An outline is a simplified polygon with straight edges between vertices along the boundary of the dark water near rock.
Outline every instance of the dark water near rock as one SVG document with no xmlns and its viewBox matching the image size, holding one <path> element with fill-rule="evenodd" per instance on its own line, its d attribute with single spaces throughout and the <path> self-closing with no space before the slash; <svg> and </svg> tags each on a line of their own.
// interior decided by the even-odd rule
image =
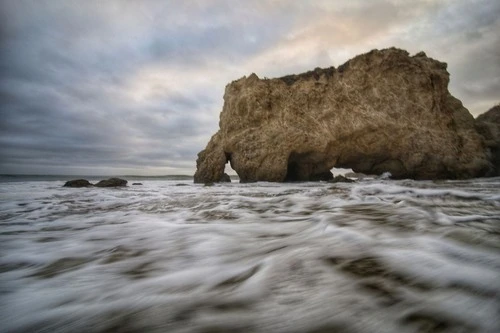
<svg viewBox="0 0 500 333">
<path fill-rule="evenodd" d="M 304 183 L 290 184 L 223 184 L 207 187 L 192 184 L 190 180 L 140 179 L 143 185 L 117 189 L 88 188 L 80 189 L 62 188 L 65 178 L 55 180 L 23 179 L 0 182 L 0 332 L 385 332 L 499 332 L 500 326 L 500 178 L 435 182 L 364 180 L 354 184 Z"/>
</svg>

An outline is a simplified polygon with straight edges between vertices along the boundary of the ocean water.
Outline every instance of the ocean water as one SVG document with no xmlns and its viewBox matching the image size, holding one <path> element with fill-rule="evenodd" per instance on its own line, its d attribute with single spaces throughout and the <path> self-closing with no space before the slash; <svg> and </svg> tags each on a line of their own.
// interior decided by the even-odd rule
<svg viewBox="0 0 500 333">
<path fill-rule="evenodd" d="M 0 186 L 0 332 L 305 332 L 310 333 L 347 332 L 500 332 L 500 178 L 432 182 L 407 180 L 365 179 L 353 184 L 305 183 L 276 184 L 272 183 L 198 185 L 185 178 L 140 179 L 143 185 L 121 188 L 63 188 L 64 179 L 40 178 L 34 179 L 1 179 Z"/>
</svg>

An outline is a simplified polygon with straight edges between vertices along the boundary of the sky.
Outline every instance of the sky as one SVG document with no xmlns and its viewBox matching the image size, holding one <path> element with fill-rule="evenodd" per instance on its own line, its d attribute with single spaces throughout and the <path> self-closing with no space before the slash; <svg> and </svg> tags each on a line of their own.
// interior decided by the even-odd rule
<svg viewBox="0 0 500 333">
<path fill-rule="evenodd" d="M 297 1 L 291 0 L 181 0 L 177 1 L 87 0 L 76 1 L 66 0 L 0 0 L 0 174 L 149 175 L 194 174 L 197 154 L 217 130 L 225 85 L 254 71 L 259 77 L 275 77 L 307 71 L 319 67 L 339 66 L 357 54 L 393 46 L 407 50 L 411 55 L 424 50 L 428 56 L 447 63 L 451 77 L 450 90 L 475 117 L 500 102 L 500 0 L 352 0 L 348 1 L 326 0 Z"/>
</svg>

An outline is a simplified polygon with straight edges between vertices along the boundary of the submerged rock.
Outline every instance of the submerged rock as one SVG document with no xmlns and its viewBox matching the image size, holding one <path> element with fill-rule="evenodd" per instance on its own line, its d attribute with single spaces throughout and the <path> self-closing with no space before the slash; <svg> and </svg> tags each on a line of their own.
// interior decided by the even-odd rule
<svg viewBox="0 0 500 333">
<path fill-rule="evenodd" d="M 75 187 L 73 188 L 87 187 L 94 186 L 88 180 L 84 179 L 74 179 L 76 180 L 71 180 L 66 182 L 63 186 L 66 187 Z"/>
<path fill-rule="evenodd" d="M 476 120 L 476 126 L 477 130 L 484 140 L 484 143 L 488 150 L 488 154 L 491 161 L 493 165 L 493 168 L 489 174 L 489 175 L 494 176 L 500 176 L 500 104 L 495 106 L 483 114 L 480 115 Z"/>
<path fill-rule="evenodd" d="M 316 69 L 310 72 L 273 79 L 259 79 L 255 73 L 226 85 L 223 110 L 220 115 L 220 130 L 214 134 L 204 150 L 199 153 L 194 181 L 198 183 L 217 182 L 221 180 L 227 161 L 237 173 L 242 182 L 261 181 L 295 181 L 324 179 L 333 167 L 350 168 L 355 172 L 379 175 L 389 171 L 393 178 L 433 179 L 454 178 L 467 178 L 485 175 L 492 168 L 481 139 L 474 126 L 474 119 L 461 102 L 448 92 L 449 75 L 445 63 L 429 58 L 422 52 L 412 57 L 403 50 L 393 48 L 382 50 L 376 50 L 357 56 L 338 68 Z"/>
<path fill-rule="evenodd" d="M 118 178 L 108 178 L 110 179 L 100 181 L 94 186 L 101 187 L 122 187 L 127 185 L 127 180 L 122 179 Z"/>
<path fill-rule="evenodd" d="M 134 182 L 136 183 L 132 183 L 132 185 L 137 186 L 143 185 L 143 184 L 139 182 Z"/>
</svg>

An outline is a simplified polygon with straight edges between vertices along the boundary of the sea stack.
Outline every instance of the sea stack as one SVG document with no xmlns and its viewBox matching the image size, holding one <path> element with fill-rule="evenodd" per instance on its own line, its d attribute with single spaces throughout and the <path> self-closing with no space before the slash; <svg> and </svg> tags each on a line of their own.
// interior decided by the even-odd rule
<svg viewBox="0 0 500 333">
<path fill-rule="evenodd" d="M 402 49 L 390 48 L 359 55 L 337 68 L 316 69 L 309 72 L 272 79 L 260 79 L 255 73 L 226 85 L 223 110 L 220 115 L 219 130 L 198 155 L 197 168 L 194 179 L 197 183 L 218 182 L 223 178 L 225 165 L 228 161 L 242 182 L 263 181 L 299 181 L 331 179 L 331 167 L 352 168 L 355 173 L 378 174 L 390 172 L 393 178 L 434 179 L 456 179 L 482 176 L 493 170 L 482 138 L 476 130 L 474 119 L 461 102 L 448 92 L 449 75 L 446 64 L 428 57 L 422 52 L 412 56 Z"/>
</svg>

